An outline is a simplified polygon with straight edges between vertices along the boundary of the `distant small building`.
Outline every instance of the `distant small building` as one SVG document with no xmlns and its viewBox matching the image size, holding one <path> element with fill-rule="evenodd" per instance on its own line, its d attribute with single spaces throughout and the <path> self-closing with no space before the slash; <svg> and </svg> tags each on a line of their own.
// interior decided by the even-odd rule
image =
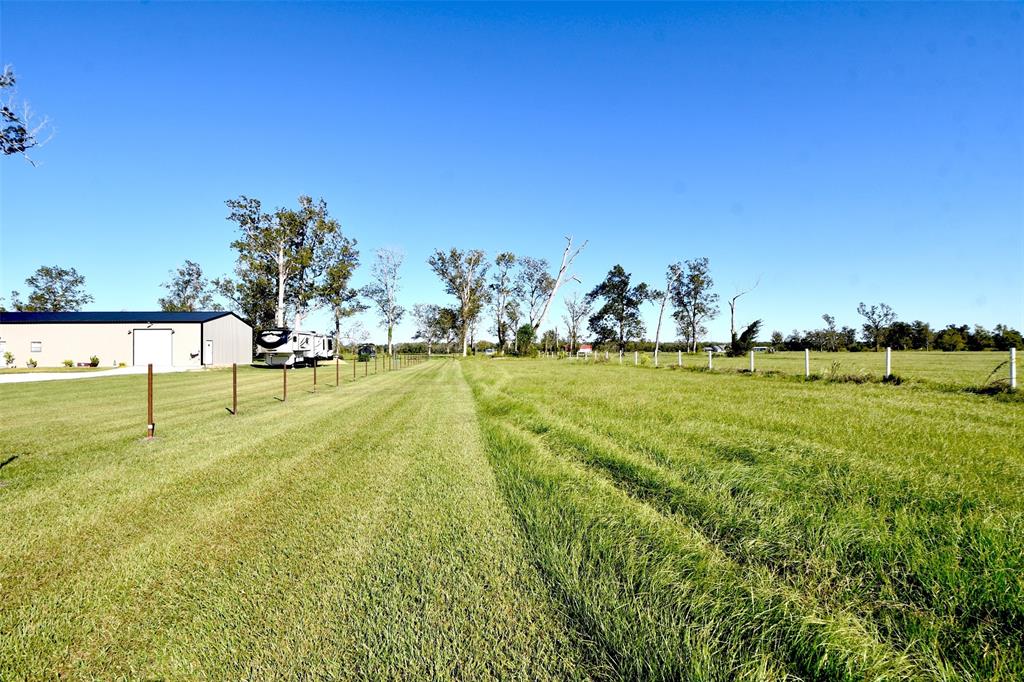
<svg viewBox="0 0 1024 682">
<path fill-rule="evenodd" d="M 156 312 L 0 312 L 0 366 L 3 366 L 3 352 L 13 353 L 17 366 L 23 366 L 31 357 L 42 367 L 58 367 L 67 359 L 76 364 L 88 362 L 91 356 L 99 357 L 101 366 L 153 364 L 159 366 L 194 367 L 252 363 L 253 331 L 250 324 L 234 313 L 223 311 L 191 312 Z"/>
<path fill-rule="evenodd" d="M 577 357 L 589 357 L 593 353 L 593 349 L 591 344 L 581 344 L 577 352 Z"/>
</svg>

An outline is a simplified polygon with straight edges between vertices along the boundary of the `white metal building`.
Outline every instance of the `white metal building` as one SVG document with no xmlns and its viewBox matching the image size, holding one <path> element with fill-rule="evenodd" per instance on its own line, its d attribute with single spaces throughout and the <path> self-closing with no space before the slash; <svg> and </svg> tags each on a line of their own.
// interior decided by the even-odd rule
<svg viewBox="0 0 1024 682">
<path fill-rule="evenodd" d="M 213 311 L 209 312 L 0 312 L 0 368 L 6 351 L 14 354 L 14 364 L 23 368 L 31 357 L 42 367 L 58 367 L 68 360 L 76 364 L 89 361 L 91 356 L 99 356 L 101 366 L 153 364 L 159 366 L 194 367 L 252 363 L 253 329 L 247 322 L 231 312 Z"/>
</svg>

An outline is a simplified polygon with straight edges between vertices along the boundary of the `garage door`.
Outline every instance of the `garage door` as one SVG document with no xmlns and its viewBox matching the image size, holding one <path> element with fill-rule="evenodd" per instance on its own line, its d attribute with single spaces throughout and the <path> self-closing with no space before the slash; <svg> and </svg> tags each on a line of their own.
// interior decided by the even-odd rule
<svg viewBox="0 0 1024 682">
<path fill-rule="evenodd" d="M 134 365 L 139 366 L 150 364 L 168 366 L 172 365 L 172 331 L 161 329 L 133 329 Z"/>
</svg>

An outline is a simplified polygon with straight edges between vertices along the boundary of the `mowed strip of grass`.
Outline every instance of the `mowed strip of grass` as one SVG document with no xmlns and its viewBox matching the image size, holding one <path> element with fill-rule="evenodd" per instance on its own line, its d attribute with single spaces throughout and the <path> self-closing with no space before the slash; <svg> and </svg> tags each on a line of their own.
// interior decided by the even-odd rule
<svg viewBox="0 0 1024 682">
<path fill-rule="evenodd" d="M 6 527 L 0 537 L 0 633 L 0 678 L 82 677 L 257 678 L 292 676 L 358 678 L 398 677 L 560 678 L 590 675 L 583 641 L 569 627 L 528 560 L 521 534 L 497 489 L 478 434 L 471 396 L 456 362 L 436 361 L 311 393 L 309 370 L 290 373 L 288 402 L 280 404 L 280 373 L 246 369 L 239 376 L 240 414 L 228 415 L 229 372 L 157 376 L 157 440 L 144 443 L 144 376 L 0 387 L 4 409 L 0 453 L 15 458 L 0 470 L 0 497 Z"/>
<path fill-rule="evenodd" d="M 623 677 L 705 679 L 782 679 L 788 676 L 819 679 L 1020 679 L 1024 672 L 1024 520 L 1019 492 L 1024 481 L 1023 406 L 984 397 L 896 386 L 767 382 L 740 375 L 626 371 L 618 367 L 506 361 L 467 365 L 497 475 L 525 531 L 553 595 L 566 606 L 579 629 L 590 634 L 600 657 Z"/>
</svg>

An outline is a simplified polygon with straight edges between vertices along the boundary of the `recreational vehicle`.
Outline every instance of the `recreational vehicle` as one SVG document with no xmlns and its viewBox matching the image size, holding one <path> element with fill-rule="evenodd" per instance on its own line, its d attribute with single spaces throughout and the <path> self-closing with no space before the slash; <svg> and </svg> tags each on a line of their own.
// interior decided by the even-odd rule
<svg viewBox="0 0 1024 682">
<path fill-rule="evenodd" d="M 330 336 L 304 331 L 296 331 L 286 328 L 273 328 L 260 332 L 257 343 L 257 353 L 262 355 L 267 365 L 274 366 L 301 366 L 320 361 L 332 359 L 334 355 L 334 341 Z"/>
</svg>

